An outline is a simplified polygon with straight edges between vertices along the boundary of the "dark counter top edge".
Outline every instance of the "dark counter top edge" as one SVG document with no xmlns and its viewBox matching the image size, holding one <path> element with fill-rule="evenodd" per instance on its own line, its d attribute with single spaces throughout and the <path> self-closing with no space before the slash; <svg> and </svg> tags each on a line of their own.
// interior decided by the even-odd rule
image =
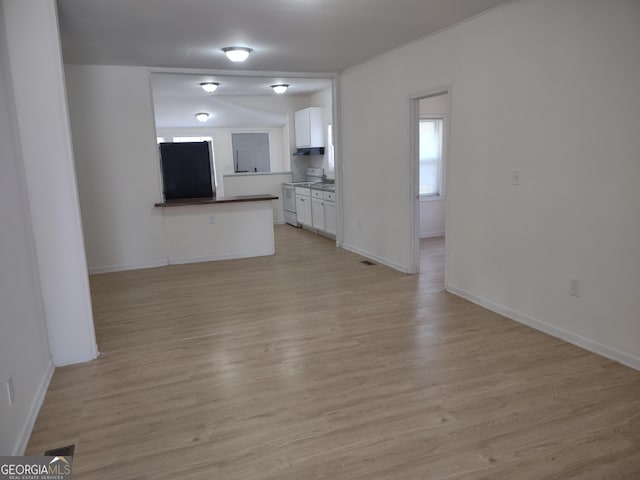
<svg viewBox="0 0 640 480">
<path fill-rule="evenodd" d="M 233 203 L 276 200 L 280 197 L 268 194 L 263 195 L 254 195 L 232 196 L 228 196 L 216 198 L 200 198 L 196 199 L 174 200 L 158 203 L 154 203 L 155 207 L 171 207 L 180 206 L 203 205 L 227 203 Z"/>
</svg>

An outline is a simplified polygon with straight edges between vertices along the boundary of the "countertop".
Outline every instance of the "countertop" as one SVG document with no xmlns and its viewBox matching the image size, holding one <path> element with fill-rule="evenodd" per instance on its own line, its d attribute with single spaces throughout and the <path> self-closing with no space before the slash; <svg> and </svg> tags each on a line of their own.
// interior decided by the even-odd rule
<svg viewBox="0 0 640 480">
<path fill-rule="evenodd" d="M 256 195 L 250 195 L 230 196 L 210 198 L 198 198 L 194 199 L 172 200 L 154 204 L 157 207 L 171 207 L 178 206 L 201 205 L 215 204 L 230 203 L 277 200 L 280 197 L 269 194 L 260 194 Z"/>
<path fill-rule="evenodd" d="M 281 172 L 245 172 L 231 173 L 227 173 L 223 174 L 223 177 L 245 177 L 258 176 L 281 175 L 292 175 L 291 171 L 283 171 Z"/>
<path fill-rule="evenodd" d="M 334 192 L 335 194 L 335 184 L 333 183 L 316 183 L 318 184 L 302 185 L 298 186 L 302 188 L 307 188 L 315 190 L 319 190 L 323 191 Z"/>
</svg>

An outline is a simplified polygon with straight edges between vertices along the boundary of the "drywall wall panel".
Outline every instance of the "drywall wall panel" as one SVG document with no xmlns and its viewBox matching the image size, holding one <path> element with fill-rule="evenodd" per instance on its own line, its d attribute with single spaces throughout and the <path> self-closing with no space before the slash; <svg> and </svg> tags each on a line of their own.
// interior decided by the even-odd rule
<svg viewBox="0 0 640 480">
<path fill-rule="evenodd" d="M 166 264 L 166 255 L 162 212 L 153 205 L 163 200 L 151 94 L 147 68 L 140 67 L 99 66 L 89 65 L 66 65 L 66 73 L 70 114 L 81 207 L 89 268 L 92 272 L 146 267 Z"/>
<path fill-rule="evenodd" d="M 275 254 L 274 232 L 271 202 L 270 201 L 252 202 L 167 207 L 163 209 L 165 216 L 169 263 L 175 264 L 270 255 Z"/>
<path fill-rule="evenodd" d="M 48 345 L 44 311 L 39 283 L 36 257 L 20 148 L 12 89 L 10 83 L 8 58 L 4 26 L 3 1 L 0 5 L 0 158 L 0 224 L 2 228 L 2 240 L 0 244 L 0 455 L 22 455 L 44 395 L 53 368 Z M 13 387 L 13 405 L 10 404 L 5 385 L 10 381 Z"/>
<path fill-rule="evenodd" d="M 409 227 L 411 201 L 408 197 L 410 150 L 410 97 L 443 86 L 451 86 L 451 139 L 447 181 L 447 288 L 519 319 L 635 366 L 640 366 L 640 295 L 640 276 L 639 153 L 640 97 L 637 93 L 640 76 L 640 2 L 623 0 L 612 3 L 593 0 L 532 0 L 511 3 L 450 29 L 405 46 L 342 72 L 340 79 L 340 99 L 344 193 L 344 243 L 404 268 L 409 265 Z M 570 279 L 580 280 L 579 297 L 569 295 Z M 520 185 L 513 185 L 514 170 L 520 170 Z"/>
<path fill-rule="evenodd" d="M 419 232 L 420 238 L 426 238 L 444 236 L 445 232 L 445 200 L 441 198 L 429 198 L 420 200 L 419 208 L 420 222 L 420 227 Z"/>
<path fill-rule="evenodd" d="M 224 177 L 225 191 L 225 195 L 232 196 L 236 196 L 262 194 L 270 194 L 279 197 L 278 200 L 272 200 L 273 214 L 273 222 L 277 224 L 285 224 L 282 197 L 282 182 L 291 182 L 292 173 L 283 173 L 281 174 L 243 174 L 227 176 Z"/>
<path fill-rule="evenodd" d="M 13 87 L 21 155 L 23 161 L 42 297 L 47 321 L 49 345 L 56 366 L 89 361 L 97 356 L 85 252 L 74 165 L 55 2 L 26 0 L 5 2 L 4 9 L 9 68 Z"/>
<path fill-rule="evenodd" d="M 329 160 L 329 150 L 330 146 L 328 142 L 328 125 L 333 124 L 333 88 L 327 88 L 329 89 L 322 90 L 310 96 L 309 101 L 309 106 L 314 107 L 321 107 L 323 110 L 323 129 L 325 141 L 325 154 L 320 158 L 316 159 L 312 159 L 312 166 L 316 168 L 323 168 L 324 173 L 328 178 L 335 179 L 335 167 L 330 169 Z"/>
</svg>

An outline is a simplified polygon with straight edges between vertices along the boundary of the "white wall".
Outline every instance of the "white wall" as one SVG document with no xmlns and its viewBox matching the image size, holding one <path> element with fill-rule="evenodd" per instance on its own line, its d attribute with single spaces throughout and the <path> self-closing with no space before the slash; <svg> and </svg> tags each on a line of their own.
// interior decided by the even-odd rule
<svg viewBox="0 0 640 480">
<path fill-rule="evenodd" d="M 80 65 L 65 65 L 79 191 L 89 267 L 92 272 L 164 265 L 167 261 L 166 256 L 162 211 L 153 205 L 163 200 L 148 70 L 143 67 L 131 67 Z"/>
<path fill-rule="evenodd" d="M 0 158 L 0 224 L 2 228 L 2 239 L 0 246 L 0 455 L 22 455 L 48 384 L 53 368 L 48 346 L 44 312 L 38 276 L 37 263 L 21 155 L 13 93 L 10 83 L 3 6 L 4 2 L 0 2 Z M 10 407 L 5 388 L 6 382 L 11 378 L 14 386 L 14 404 Z"/>
<path fill-rule="evenodd" d="M 403 270 L 409 265 L 409 229 L 410 211 L 409 184 L 410 140 L 409 136 L 410 96 L 451 84 L 451 145 L 447 191 L 447 288 L 519 320 L 640 368 L 640 254 L 639 180 L 640 70 L 640 3 L 635 0 L 522 0 L 495 10 L 446 31 L 395 50 L 345 71 L 340 77 L 342 156 L 344 160 L 344 244 L 379 257 Z M 570 277 L 581 280 L 581 297 L 568 295 Z M 510 178 L 514 168 L 522 171 L 522 185 L 513 186 Z M 371 132 L 383 132 L 375 142 Z M 381 91 L 380 85 L 394 85 Z"/>
<path fill-rule="evenodd" d="M 285 224 L 282 195 L 282 182 L 291 182 L 292 178 L 291 173 L 275 174 L 239 174 L 224 177 L 225 191 L 225 195 L 230 196 L 236 196 L 260 194 L 271 194 L 279 197 L 278 200 L 272 200 L 273 212 L 273 222 L 277 224 Z"/>
<path fill-rule="evenodd" d="M 277 149 L 274 153 L 274 158 L 280 158 L 280 166 L 272 164 L 272 171 L 292 171 L 294 180 L 304 180 L 304 169 L 310 165 L 308 160 L 301 160 L 291 155 L 295 151 L 294 112 L 309 106 L 310 97 L 303 95 L 289 95 L 277 96 L 271 95 L 269 96 L 236 96 L 222 97 L 226 101 L 238 105 L 246 106 L 252 110 L 261 109 L 265 111 L 283 114 L 287 120 L 285 124 L 281 129 L 282 147 L 281 154 L 278 149 L 280 145 L 271 145 Z M 223 167 L 220 171 L 220 175 L 226 175 L 233 172 L 233 159 L 229 134 L 232 130 L 241 132 L 242 128 L 229 128 L 226 132 L 222 129 L 218 129 L 214 141 L 216 145 L 216 151 L 220 152 L 220 163 Z M 246 131 L 258 131 L 259 125 L 255 129 Z"/>
<path fill-rule="evenodd" d="M 322 107 L 324 119 L 323 122 L 324 127 L 323 129 L 326 147 L 324 156 L 312 160 L 312 167 L 320 167 L 324 169 L 325 175 L 329 178 L 335 178 L 335 170 L 329 168 L 328 157 L 328 152 L 329 148 L 327 134 L 328 125 L 333 123 L 333 88 L 328 88 L 311 95 L 309 99 L 309 106 L 316 107 Z"/>
<path fill-rule="evenodd" d="M 444 189 L 441 196 L 433 197 L 425 197 L 421 198 L 419 207 L 420 221 L 419 233 L 421 238 L 427 238 L 445 235 L 445 194 Z M 445 128 L 448 128 L 449 98 L 449 94 L 444 94 L 421 99 L 419 103 L 420 116 L 442 116 L 445 120 Z M 446 144 L 443 148 L 443 163 L 446 164 Z M 443 165 L 443 169 L 446 170 L 446 165 Z M 446 177 L 443 174 L 443 183 Z"/>
<path fill-rule="evenodd" d="M 421 115 L 442 115 L 446 116 L 449 112 L 449 96 L 446 92 L 445 94 L 441 94 L 427 97 L 420 99 L 419 106 L 419 111 Z"/>
<path fill-rule="evenodd" d="M 42 295 L 46 316 L 50 351 L 57 366 L 91 360 L 97 356 L 86 262 L 82 233 L 67 107 L 55 1 L 25 0 L 4 2 L 9 65 L 14 93 L 19 140 L 21 146 Z"/>
<path fill-rule="evenodd" d="M 166 138 L 168 142 L 172 136 L 210 136 L 213 140 L 213 151 L 217 192 L 219 196 L 229 195 L 225 190 L 225 175 L 233 174 L 234 170 L 231 133 L 244 132 L 260 132 L 269 134 L 270 144 L 270 166 L 271 172 L 290 172 L 289 136 L 286 127 L 258 127 L 254 128 L 157 128 L 157 135 Z M 251 193 L 270 193 L 259 184 L 257 184 L 258 190 Z"/>
<path fill-rule="evenodd" d="M 285 140 L 289 146 L 289 152 L 294 152 L 296 149 L 293 122 L 294 124 L 294 112 L 308 106 L 309 100 L 309 96 L 301 95 L 270 95 L 266 96 L 224 96 L 224 100 L 237 105 L 243 105 L 251 108 L 250 112 L 256 109 L 261 109 L 268 112 L 280 113 L 286 115 L 287 121 L 285 127 L 286 131 L 290 132 L 289 134 L 285 133 Z M 230 127 L 235 127 L 238 125 L 227 125 Z"/>
<path fill-rule="evenodd" d="M 93 273 L 165 265 L 176 258 L 211 258 L 225 253 L 200 252 L 194 250 L 193 254 L 173 253 L 169 227 L 162 209 L 153 205 L 163 200 L 152 100 L 148 71 L 146 67 L 66 65 L 66 73 L 81 207 L 84 222 L 89 270 Z M 198 245 L 198 229 L 182 232 L 184 245 Z M 211 130 L 189 129 L 191 134 L 211 135 Z M 250 193 L 273 193 L 280 196 L 279 190 L 262 189 Z M 159 129 L 159 137 L 174 130 Z M 265 183 L 271 185 L 272 181 L 265 176 Z M 165 209 L 173 215 L 176 210 Z M 245 194 L 237 190 L 233 195 Z M 264 202 L 269 208 L 273 202 Z M 218 155 L 214 145 L 214 156 Z M 219 183 L 221 174 L 217 172 Z"/>
<path fill-rule="evenodd" d="M 219 204 L 164 207 L 167 248 L 169 263 L 174 264 L 270 255 L 274 254 L 275 250 L 273 220 L 271 202 L 256 202 L 226 203 Z"/>
<path fill-rule="evenodd" d="M 291 173 L 285 170 L 289 168 L 288 156 L 288 135 L 280 128 L 246 129 L 197 128 L 157 128 L 157 135 L 168 140 L 175 136 L 209 136 L 213 138 L 213 149 L 216 183 L 216 193 L 218 197 L 243 195 L 270 194 L 281 197 L 281 182 L 291 182 Z M 271 157 L 271 169 L 273 173 L 265 174 L 228 174 L 234 171 L 232 160 L 231 132 L 261 131 L 270 133 Z M 284 217 L 282 199 L 272 201 L 274 223 L 284 223 Z"/>
<path fill-rule="evenodd" d="M 264 132 L 269 133 L 270 145 L 271 172 L 290 172 L 289 138 L 288 127 L 271 127 L 269 128 L 243 128 L 215 129 L 214 141 L 216 156 L 216 164 L 222 174 L 223 186 L 222 196 L 229 196 L 263 194 L 271 194 L 281 197 L 281 182 L 291 180 L 291 173 L 286 173 L 282 175 L 247 175 L 243 174 L 233 175 L 234 170 L 231 134 L 242 132 Z M 271 203 L 274 208 L 273 217 L 274 223 L 285 223 L 281 199 Z"/>
<path fill-rule="evenodd" d="M 272 172 L 286 172 L 290 171 L 290 164 L 289 160 L 290 154 L 288 150 L 288 135 L 285 135 L 285 127 L 261 127 L 257 126 L 254 128 L 215 128 L 214 145 L 216 156 L 216 161 L 223 175 L 233 174 L 235 170 L 234 165 L 234 157 L 232 143 L 232 133 L 269 133 L 270 164 L 270 168 Z"/>
<path fill-rule="evenodd" d="M 420 227 L 419 232 L 420 238 L 440 237 L 445 235 L 445 199 L 440 197 L 426 197 L 420 199 L 419 211 L 420 217 Z"/>
</svg>

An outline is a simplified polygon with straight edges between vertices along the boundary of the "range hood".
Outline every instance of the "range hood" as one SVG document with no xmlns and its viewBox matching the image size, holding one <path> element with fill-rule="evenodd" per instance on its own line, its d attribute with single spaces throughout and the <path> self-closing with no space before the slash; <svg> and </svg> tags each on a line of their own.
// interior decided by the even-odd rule
<svg viewBox="0 0 640 480">
<path fill-rule="evenodd" d="M 325 151 L 325 147 L 308 147 L 304 148 L 298 148 L 296 152 L 292 154 L 295 156 L 301 156 L 320 155 L 324 155 Z"/>
</svg>

